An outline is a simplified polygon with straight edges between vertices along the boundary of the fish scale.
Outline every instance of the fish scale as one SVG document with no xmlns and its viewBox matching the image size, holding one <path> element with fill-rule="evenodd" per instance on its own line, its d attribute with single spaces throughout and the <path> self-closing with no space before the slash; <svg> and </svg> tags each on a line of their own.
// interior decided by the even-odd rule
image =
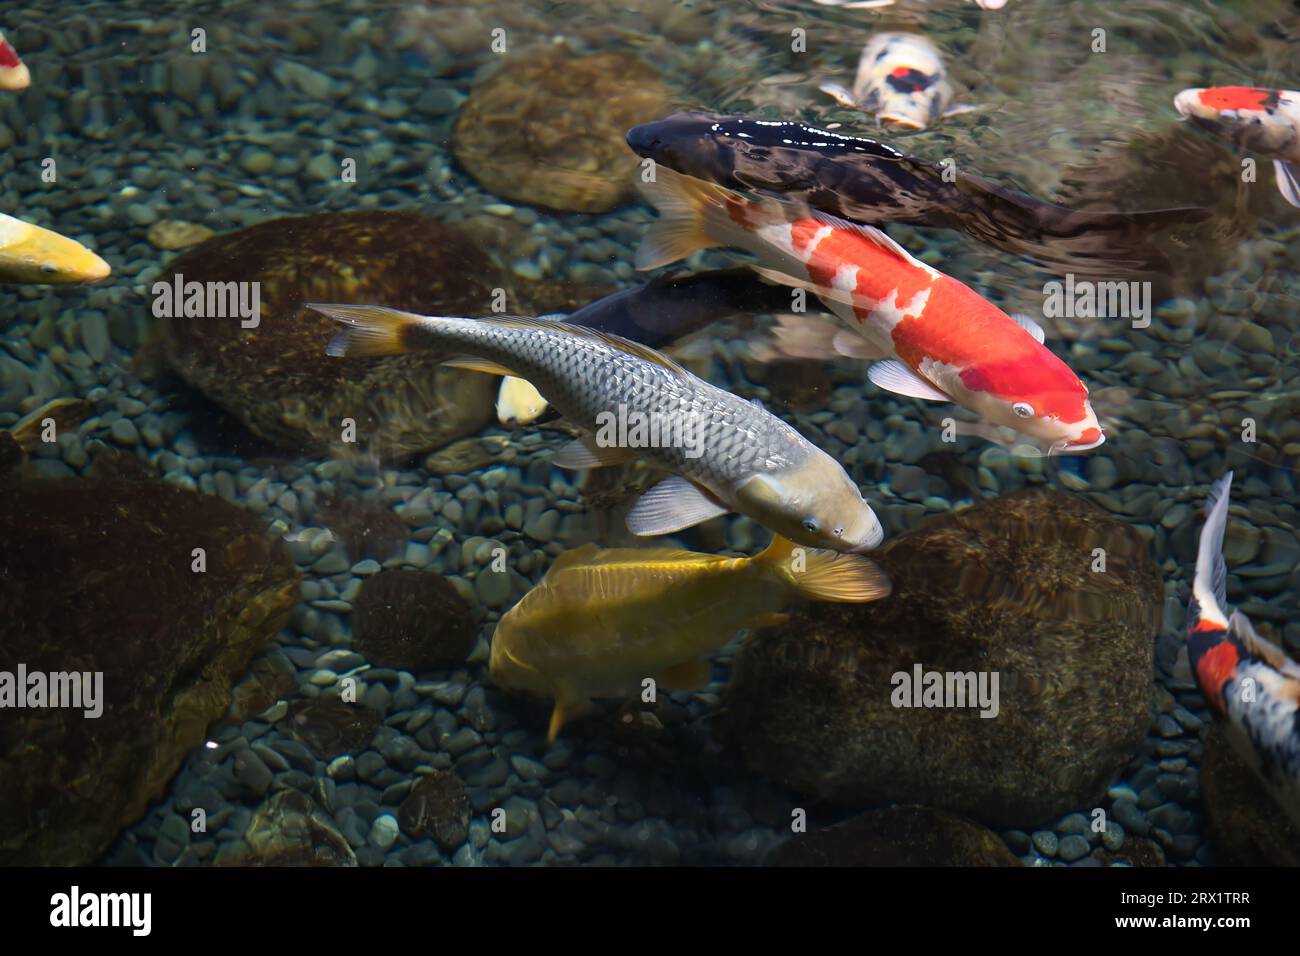
<svg viewBox="0 0 1300 956">
<path fill-rule="evenodd" d="M 768 472 L 796 463 L 816 450 L 792 428 L 754 404 L 710 384 L 683 369 L 668 367 L 628 352 L 611 343 L 579 334 L 584 331 L 571 326 L 561 331 L 504 327 L 487 320 L 441 319 L 437 333 L 423 328 L 423 344 L 431 348 L 460 344 L 474 354 L 500 363 L 535 384 L 565 418 L 587 431 L 597 431 L 599 414 L 625 407 L 629 413 L 640 413 L 665 424 L 681 425 L 689 436 L 697 435 L 704 454 L 690 458 L 687 447 L 646 448 L 645 454 L 701 485 L 736 481 L 756 472 Z"/>
</svg>

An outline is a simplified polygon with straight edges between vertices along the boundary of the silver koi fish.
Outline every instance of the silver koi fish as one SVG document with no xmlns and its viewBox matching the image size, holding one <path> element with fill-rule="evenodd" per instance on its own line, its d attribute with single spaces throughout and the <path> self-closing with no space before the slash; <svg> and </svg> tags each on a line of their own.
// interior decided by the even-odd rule
<svg viewBox="0 0 1300 956">
<path fill-rule="evenodd" d="M 494 374 L 525 378 L 584 435 L 557 453 L 556 466 L 580 469 L 617 464 L 641 456 L 673 473 L 640 498 L 626 517 L 629 530 L 638 535 L 671 534 L 727 512 L 740 512 L 799 544 L 842 552 L 862 552 L 875 547 L 883 539 L 883 528 L 856 485 L 836 461 L 770 412 L 700 379 L 660 353 L 617 336 L 564 323 L 520 317 L 467 318 L 423 316 L 371 305 L 308 305 L 313 309 L 350 326 L 330 343 L 327 352 L 334 356 L 388 355 L 423 349 L 455 354 L 446 364 Z"/>
</svg>

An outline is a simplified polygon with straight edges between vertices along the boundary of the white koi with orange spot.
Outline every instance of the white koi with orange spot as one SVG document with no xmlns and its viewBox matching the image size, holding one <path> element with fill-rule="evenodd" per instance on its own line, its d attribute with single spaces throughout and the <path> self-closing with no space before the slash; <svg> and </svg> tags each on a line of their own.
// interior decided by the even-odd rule
<svg viewBox="0 0 1300 956">
<path fill-rule="evenodd" d="M 1243 86 L 1185 89 L 1175 97 L 1174 105 L 1182 117 L 1228 139 L 1239 147 L 1257 152 L 1272 159 L 1279 190 L 1290 205 L 1300 207 L 1300 92 Z"/>
<path fill-rule="evenodd" d="M 913 257 L 883 232 L 789 203 L 768 199 L 751 200 L 724 188 L 659 167 L 654 182 L 639 185 L 661 214 L 637 253 L 637 268 L 649 269 L 672 263 L 699 249 L 724 246 L 742 248 L 760 258 L 759 272 L 777 281 L 813 291 L 854 335 L 835 336 L 834 347 L 840 354 L 880 360 L 868 372 L 872 383 L 910 397 L 956 402 L 992 424 L 1004 426 L 1047 446 L 1048 453 L 1092 449 L 1105 439 L 1088 397 L 1088 390 L 1068 366 L 1043 345 L 1042 331 L 1029 318 L 1014 318 L 964 284 Z"/>
</svg>

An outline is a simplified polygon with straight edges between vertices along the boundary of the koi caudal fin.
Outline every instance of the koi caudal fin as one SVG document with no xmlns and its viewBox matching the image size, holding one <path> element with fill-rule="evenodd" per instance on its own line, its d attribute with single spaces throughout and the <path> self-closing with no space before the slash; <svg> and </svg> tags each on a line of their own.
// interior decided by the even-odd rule
<svg viewBox="0 0 1300 956">
<path fill-rule="evenodd" d="M 638 188 L 644 198 L 659 211 L 659 219 L 652 224 L 637 250 L 635 264 L 638 270 L 651 270 L 685 258 L 697 251 L 729 244 L 725 238 L 732 224 L 727 211 L 728 202 L 744 202 L 727 190 L 710 183 L 682 174 L 658 164 L 653 170 L 654 180 L 647 182 L 638 180 Z"/>
<path fill-rule="evenodd" d="M 863 603 L 883 598 L 891 592 L 891 584 L 887 576 L 873 561 L 861 556 L 803 547 L 777 534 L 767 549 L 753 559 L 773 568 L 803 597 L 809 600 L 826 602 Z"/>
<path fill-rule="evenodd" d="M 348 327 L 333 338 L 326 348 L 326 354 L 337 357 L 380 356 L 401 354 L 420 347 L 413 335 L 428 321 L 428 317 L 375 305 L 325 304 L 307 303 L 307 308 L 340 322 Z"/>
</svg>

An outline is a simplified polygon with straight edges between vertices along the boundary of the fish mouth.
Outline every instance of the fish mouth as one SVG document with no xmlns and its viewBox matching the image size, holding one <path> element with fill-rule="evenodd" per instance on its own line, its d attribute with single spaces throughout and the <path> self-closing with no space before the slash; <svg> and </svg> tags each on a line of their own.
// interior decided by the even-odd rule
<svg viewBox="0 0 1300 956">
<path fill-rule="evenodd" d="M 1065 453 L 1078 453 L 1097 448 L 1105 442 L 1106 437 L 1099 427 L 1094 426 L 1087 429 L 1076 439 L 1067 439 L 1057 443 L 1053 447 L 1053 451 Z M 1095 432 L 1096 438 L 1089 438 Z"/>
<path fill-rule="evenodd" d="M 877 521 L 874 525 L 865 542 L 845 551 L 844 553 L 857 554 L 863 554 L 875 550 L 882 542 L 884 538 L 884 533 L 883 526 Z"/>
</svg>

